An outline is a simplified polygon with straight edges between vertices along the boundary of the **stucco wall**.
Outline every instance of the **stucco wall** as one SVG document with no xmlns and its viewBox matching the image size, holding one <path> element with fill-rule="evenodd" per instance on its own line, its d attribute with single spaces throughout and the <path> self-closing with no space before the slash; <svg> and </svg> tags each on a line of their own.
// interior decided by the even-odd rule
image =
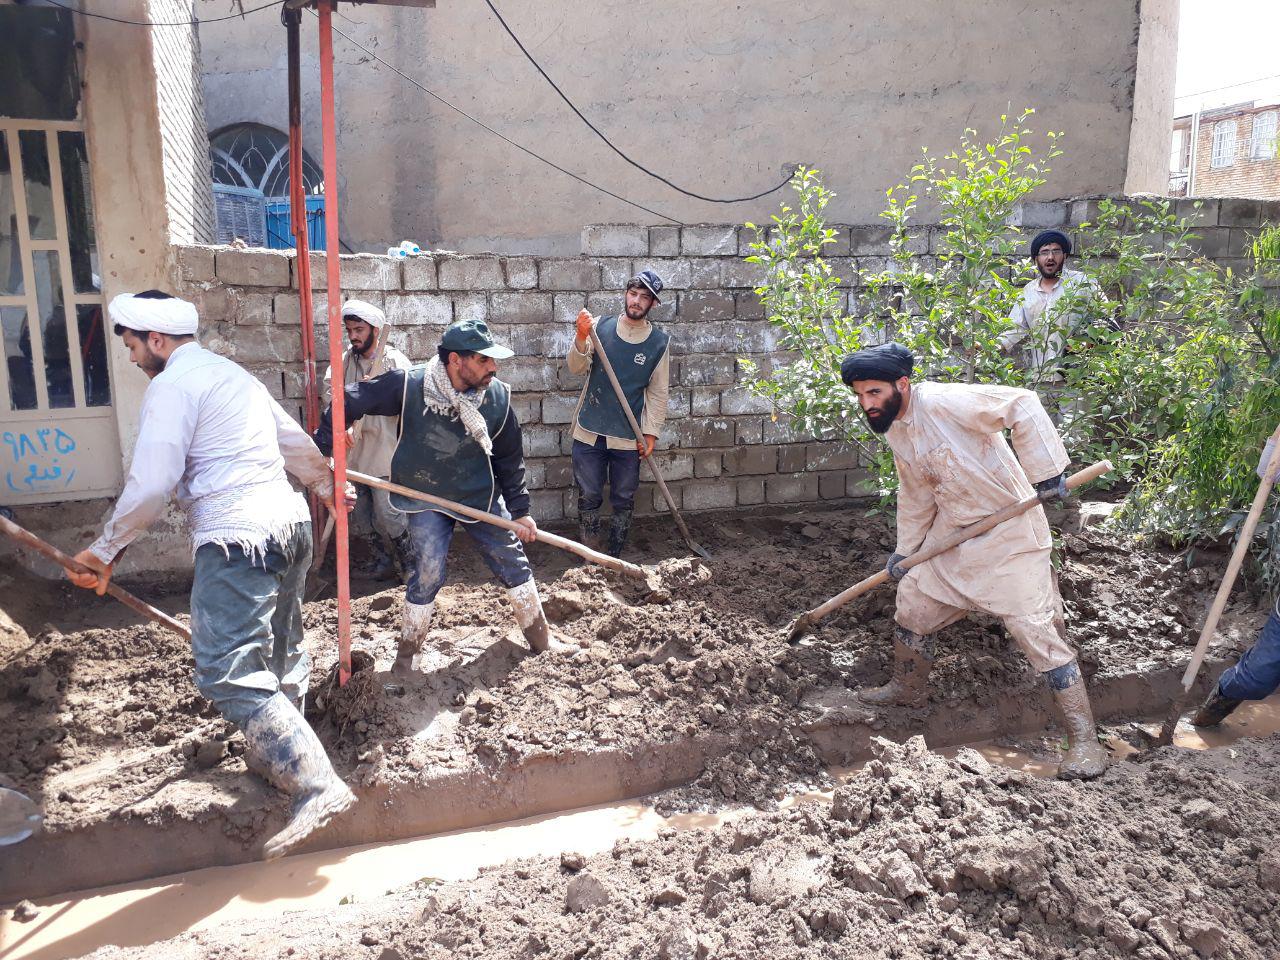
<svg viewBox="0 0 1280 960">
<path fill-rule="evenodd" d="M 1067 154 L 1058 160 L 1046 197 L 1121 192 L 1132 166 L 1146 164 L 1164 174 L 1169 116 L 1149 114 L 1173 95 L 1171 66 L 1151 72 L 1141 93 L 1147 119 L 1134 106 L 1142 32 L 1149 29 L 1147 60 L 1158 65 L 1176 39 L 1174 0 L 1088 0 L 1045 6 L 1009 0 L 941 4 L 919 0 L 816 0 L 803 4 L 595 0 L 509 0 L 499 6 L 534 54 L 586 114 L 636 159 L 692 190 L 721 197 L 754 193 L 777 182 L 794 161 L 818 165 L 837 194 L 832 219 L 870 223 L 881 207 L 884 190 L 904 177 L 924 145 L 939 150 L 954 144 L 967 125 L 988 133 L 1002 112 L 1035 106 L 1034 127 L 1064 131 Z M 354 249 L 379 250 L 406 237 L 440 249 L 574 254 L 581 223 L 621 220 L 662 221 L 574 182 L 475 127 L 338 39 L 337 75 L 343 235 Z M 514 46 L 481 3 L 448 2 L 427 10 L 374 5 L 345 8 L 335 24 L 423 83 L 517 140 L 620 194 L 684 222 L 738 222 L 768 218 L 781 196 L 724 207 L 685 198 L 627 166 L 576 119 Z M 246 121 L 286 127 L 285 34 L 269 13 L 201 28 L 208 128 Z M 318 158 L 316 19 L 305 16 L 303 75 L 307 149 Z M 1142 131 L 1156 124 L 1156 134 L 1131 137 L 1136 115 Z"/>
</svg>

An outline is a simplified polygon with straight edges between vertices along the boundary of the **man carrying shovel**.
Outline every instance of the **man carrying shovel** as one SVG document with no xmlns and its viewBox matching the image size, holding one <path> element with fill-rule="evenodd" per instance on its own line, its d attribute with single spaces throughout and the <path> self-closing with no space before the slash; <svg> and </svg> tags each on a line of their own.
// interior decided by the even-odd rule
<svg viewBox="0 0 1280 960">
<path fill-rule="evenodd" d="M 191 638 L 198 691 L 244 732 L 247 763 L 295 800 L 291 821 L 263 849 L 268 859 L 283 855 L 355 802 L 355 797 L 335 773 L 321 743 L 300 712 L 310 675 L 310 660 L 303 648 L 302 593 L 312 548 L 308 503 L 288 482 L 286 470 L 311 489 L 333 510 L 334 478 L 320 452 L 299 425 L 272 399 L 265 386 L 241 367 L 195 343 L 199 317 L 193 304 L 153 290 L 134 295 L 122 294 L 111 300 L 107 311 L 132 360 L 151 380 L 143 400 L 139 433 L 126 485 L 99 539 L 74 558 L 93 572 L 67 574 L 75 585 L 104 594 L 109 587 L 115 561 L 162 513 L 174 488 L 190 522 L 195 566 L 191 596 Z"/>
<path fill-rule="evenodd" d="M 640 460 L 651 455 L 666 418 L 669 386 L 669 336 L 646 319 L 665 284 L 655 272 L 645 269 L 630 280 L 625 290 L 624 314 L 595 320 L 585 308 L 577 315 L 575 340 L 566 359 L 569 370 L 576 375 L 588 374 L 574 416 L 572 455 L 574 480 L 579 492 L 578 504 L 580 539 L 590 547 L 599 549 L 604 483 L 608 478 L 612 511 L 606 553 L 618 558 L 628 540 L 639 477 Z M 638 439 L 602 364 L 593 361 L 592 323 L 645 440 Z"/>
<path fill-rule="evenodd" d="M 859 691 L 859 698 L 871 704 L 925 705 L 936 632 L 974 610 L 997 616 L 1054 694 L 1065 720 L 1071 743 L 1057 774 L 1063 778 L 1093 778 L 1105 771 L 1108 755 L 1098 742 L 1089 700 L 1073 649 L 1066 643 L 1061 601 L 1051 566 L 1051 535 L 1043 510 L 1037 506 L 905 572 L 896 566 L 908 556 L 1026 497 L 1059 498 L 1066 494 L 1064 469 L 1070 461 L 1053 425 L 1035 393 L 1014 387 L 974 384 L 911 383 L 915 357 L 900 344 L 890 343 L 858 351 L 841 364 L 842 381 L 854 391 L 872 430 L 884 436 L 893 452 L 898 475 L 897 546 L 886 567 L 898 582 L 893 677 L 886 685 Z M 1012 450 L 1004 435 L 1006 429 L 1012 434 Z"/>
<path fill-rule="evenodd" d="M 396 370 L 345 386 L 346 420 L 355 424 L 365 416 L 400 417 L 399 438 L 389 465 L 393 483 L 502 517 L 515 519 L 519 532 L 494 526 L 393 492 L 392 505 L 407 514 L 411 557 L 394 674 L 408 674 L 430 631 L 436 596 L 447 578 L 447 556 L 456 523 L 462 522 L 489 568 L 505 587 L 524 637 L 536 653 L 548 650 L 552 642 L 536 584 L 522 545 L 535 539 L 538 531 L 530 512 L 520 424 L 510 402 L 510 388 L 496 377 L 497 361 L 513 357 L 511 349 L 497 345 L 484 321 L 464 320 L 453 323 L 444 333 L 435 358 L 408 371 Z M 326 454 L 332 449 L 331 408 L 326 408 L 314 438 Z"/>
</svg>

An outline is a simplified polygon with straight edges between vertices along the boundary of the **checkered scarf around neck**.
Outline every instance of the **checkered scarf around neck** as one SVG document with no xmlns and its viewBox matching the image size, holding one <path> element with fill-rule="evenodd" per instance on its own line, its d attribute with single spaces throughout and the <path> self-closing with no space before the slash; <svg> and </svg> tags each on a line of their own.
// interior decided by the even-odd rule
<svg viewBox="0 0 1280 960">
<path fill-rule="evenodd" d="M 486 391 L 465 392 L 455 389 L 450 380 L 445 366 L 437 355 L 427 362 L 424 383 L 424 404 L 426 408 L 444 412 L 456 410 L 466 431 L 480 446 L 487 456 L 492 456 L 492 441 L 488 433 L 487 423 L 479 410 Z"/>
</svg>

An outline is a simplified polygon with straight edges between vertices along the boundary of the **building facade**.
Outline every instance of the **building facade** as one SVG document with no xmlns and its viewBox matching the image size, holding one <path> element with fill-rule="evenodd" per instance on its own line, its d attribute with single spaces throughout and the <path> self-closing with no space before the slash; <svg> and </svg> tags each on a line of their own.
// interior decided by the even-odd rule
<svg viewBox="0 0 1280 960">
<path fill-rule="evenodd" d="M 1172 128 L 1169 191 L 1170 196 L 1237 197 L 1261 199 L 1280 199 L 1280 101 L 1238 104 L 1175 118 Z"/>
</svg>

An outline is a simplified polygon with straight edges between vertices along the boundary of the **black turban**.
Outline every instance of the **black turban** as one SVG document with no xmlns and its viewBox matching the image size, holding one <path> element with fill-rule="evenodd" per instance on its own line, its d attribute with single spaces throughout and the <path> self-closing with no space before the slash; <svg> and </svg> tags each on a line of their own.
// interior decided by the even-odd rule
<svg viewBox="0 0 1280 960">
<path fill-rule="evenodd" d="M 1072 251 L 1072 245 L 1070 239 L 1061 231 L 1054 229 L 1041 231 L 1031 242 L 1031 258 L 1036 257 L 1043 246 L 1050 243 L 1058 243 L 1062 248 L 1065 254 L 1070 255 Z"/>
<path fill-rule="evenodd" d="M 910 350 L 894 341 L 885 344 L 863 349 L 845 358 L 841 365 L 841 379 L 847 386 L 858 380 L 877 380 L 891 383 L 902 377 L 911 377 L 914 364 L 914 357 Z"/>
</svg>

